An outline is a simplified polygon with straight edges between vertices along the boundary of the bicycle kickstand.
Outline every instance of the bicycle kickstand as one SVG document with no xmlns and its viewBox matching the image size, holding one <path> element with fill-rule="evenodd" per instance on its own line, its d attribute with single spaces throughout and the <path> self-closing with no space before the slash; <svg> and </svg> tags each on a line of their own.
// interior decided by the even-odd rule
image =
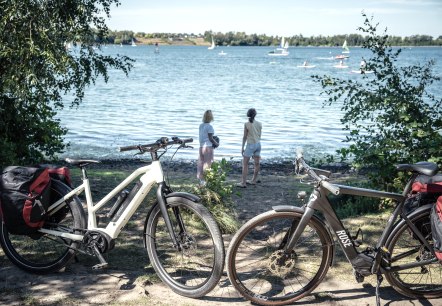
<svg viewBox="0 0 442 306">
<path fill-rule="evenodd" d="M 379 293 L 380 286 L 383 280 L 383 278 L 382 274 L 378 273 L 377 276 L 376 294 L 376 304 L 377 306 L 381 306 L 380 301 L 380 291 Z"/>
</svg>

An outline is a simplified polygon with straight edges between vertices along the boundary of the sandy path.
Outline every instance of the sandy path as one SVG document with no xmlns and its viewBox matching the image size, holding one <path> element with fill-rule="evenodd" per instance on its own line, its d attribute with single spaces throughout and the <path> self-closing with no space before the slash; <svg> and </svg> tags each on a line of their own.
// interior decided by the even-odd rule
<svg viewBox="0 0 442 306">
<path fill-rule="evenodd" d="M 73 263 L 64 271 L 47 275 L 33 275 L 24 272 L 11 265 L 0 250 L 0 305 L 163 305 L 234 305 L 251 305 L 239 296 L 224 275 L 219 285 L 208 296 L 197 300 L 187 298 L 177 295 L 161 283 L 152 284 L 148 281 L 141 281 L 143 272 L 133 270 L 128 271 L 114 263 L 110 262 L 110 267 L 107 271 L 94 272 L 90 270 L 91 263 L 82 261 Z M 241 220 L 247 220 L 259 213 L 269 210 L 272 206 L 290 204 L 296 197 L 297 190 L 294 186 L 296 182 L 288 168 L 265 167 L 259 184 L 244 189 L 236 188 L 234 198 Z M 375 305 L 375 281 L 374 277 L 367 278 L 365 283 L 359 284 L 349 275 L 344 277 L 335 275 L 332 268 L 323 283 L 309 296 L 301 300 L 299 305 Z M 405 298 L 398 294 L 385 282 L 381 291 L 382 305 L 442 305 L 442 301 L 418 301 Z M 229 178 L 232 182 L 238 182 L 240 173 L 236 168 Z M 225 236 L 225 243 L 227 248 L 230 237 Z M 186 173 L 174 173 L 178 175 L 190 175 Z"/>
</svg>

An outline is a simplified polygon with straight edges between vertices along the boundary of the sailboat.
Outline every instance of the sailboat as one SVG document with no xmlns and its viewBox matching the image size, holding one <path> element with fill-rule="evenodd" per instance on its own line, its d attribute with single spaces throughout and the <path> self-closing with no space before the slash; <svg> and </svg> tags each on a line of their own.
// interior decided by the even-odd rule
<svg viewBox="0 0 442 306">
<path fill-rule="evenodd" d="M 208 50 L 213 50 L 215 47 L 215 43 L 213 37 L 212 38 L 212 43 L 210 47 L 208 47 Z"/>
<path fill-rule="evenodd" d="M 132 39 L 131 45 L 132 47 L 136 47 L 137 46 L 134 41 L 134 39 Z"/>
<path fill-rule="evenodd" d="M 345 40 L 342 47 L 344 50 L 345 51 L 342 51 L 343 54 L 350 53 L 350 51 L 347 45 L 347 41 Z"/>
<path fill-rule="evenodd" d="M 280 44 L 280 47 L 275 49 L 275 50 L 269 52 L 268 55 L 271 56 L 285 56 L 289 55 L 289 51 L 288 50 L 289 46 L 289 42 L 284 40 L 286 39 L 283 37 Z"/>
</svg>

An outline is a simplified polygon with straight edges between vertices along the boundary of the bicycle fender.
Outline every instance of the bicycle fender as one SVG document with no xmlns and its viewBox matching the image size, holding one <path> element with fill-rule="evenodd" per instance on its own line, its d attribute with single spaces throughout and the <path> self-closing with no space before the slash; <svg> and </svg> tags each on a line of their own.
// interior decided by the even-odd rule
<svg viewBox="0 0 442 306">
<path fill-rule="evenodd" d="M 304 213 L 304 209 L 302 207 L 298 207 L 289 205 L 279 205 L 277 206 L 273 206 L 272 209 L 278 212 L 293 212 L 291 211 L 297 212 L 302 214 Z"/>
<path fill-rule="evenodd" d="M 421 206 L 417 208 L 417 209 L 413 211 L 408 214 L 407 213 L 407 217 L 411 218 L 415 216 L 414 215 L 421 213 L 423 211 L 430 211 L 434 204 L 427 204 L 422 206 Z"/>
<path fill-rule="evenodd" d="M 185 192 L 172 192 L 172 193 L 165 195 L 166 200 L 167 204 L 172 204 L 174 198 L 184 198 L 193 202 L 200 202 L 201 199 L 197 196 L 193 194 Z"/>
<path fill-rule="evenodd" d="M 413 219 L 416 215 L 418 215 L 423 212 L 427 212 L 430 213 L 431 209 L 434 204 L 427 204 L 418 208 L 411 212 L 406 215 L 409 219 Z M 393 227 L 389 235 L 391 238 L 393 233 L 399 229 L 401 225 L 407 222 L 403 219 L 399 219 Z M 388 241 L 387 242 L 391 239 L 390 238 L 386 240 Z"/>
<path fill-rule="evenodd" d="M 295 212 L 301 214 L 303 214 L 305 210 L 304 209 L 303 207 L 299 207 L 288 205 L 277 205 L 279 206 L 274 206 L 271 208 L 275 211 L 280 212 Z M 321 219 L 315 215 L 311 216 L 313 218 L 323 226 L 326 230 L 332 242 L 334 241 L 333 236 L 331 233 L 329 226 Z M 334 243 L 332 246 L 330 266 L 333 266 L 335 257 L 335 250 Z"/>
</svg>

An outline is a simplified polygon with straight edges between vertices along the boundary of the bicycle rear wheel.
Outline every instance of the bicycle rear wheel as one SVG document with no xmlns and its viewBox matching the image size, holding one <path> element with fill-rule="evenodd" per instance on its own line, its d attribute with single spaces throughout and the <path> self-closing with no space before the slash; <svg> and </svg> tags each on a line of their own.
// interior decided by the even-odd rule
<svg viewBox="0 0 442 306">
<path fill-rule="evenodd" d="M 26 235 L 13 235 L 8 232 L 3 221 L 0 223 L 0 243 L 6 256 L 17 266 L 22 269 L 29 272 L 41 274 L 57 271 L 64 267 L 74 255 L 75 251 L 69 247 L 76 247 L 77 243 L 61 237 L 47 234 L 37 233 L 31 237 Z M 74 197 L 71 201 L 65 202 L 65 206 L 59 210 L 45 222 L 43 228 L 70 233 L 79 233 L 73 228 L 84 228 L 85 224 L 85 218 L 84 211 L 78 198 Z M 69 192 L 71 188 L 56 180 L 52 180 L 51 185 L 51 202 L 53 203 Z"/>
<path fill-rule="evenodd" d="M 169 216 L 176 236 L 181 246 L 181 251 L 173 246 L 158 204 L 155 206 L 149 216 L 145 225 L 145 243 L 149 257 L 153 267 L 160 278 L 166 284 L 175 292 L 181 295 L 194 298 L 203 296 L 212 290 L 218 283 L 223 273 L 225 255 L 222 237 L 216 222 L 207 209 L 202 205 L 183 198 L 175 198 L 175 200 L 167 199 Z M 180 227 L 178 222 L 179 218 L 184 222 L 184 232 Z"/>
<path fill-rule="evenodd" d="M 395 290 L 404 295 L 413 298 L 438 298 L 442 297 L 442 265 L 437 262 L 431 264 L 385 274 L 387 281 L 392 285 Z M 390 252 L 391 256 L 391 267 L 393 268 L 402 265 L 410 264 L 434 258 L 430 250 L 426 249 L 413 234 L 405 222 L 396 227 L 386 244 L 386 246 Z M 425 210 L 410 219 L 431 245 L 433 244 L 430 217 L 430 210 Z"/>
<path fill-rule="evenodd" d="M 327 230 L 314 216 L 307 225 L 293 250 L 288 254 L 284 253 L 283 248 L 289 236 L 295 230 L 303 214 L 295 212 L 282 212 L 270 211 L 255 217 L 249 221 L 236 233 L 229 246 L 227 254 L 227 263 L 228 275 L 231 283 L 244 297 L 257 304 L 264 305 L 285 305 L 300 299 L 308 294 L 318 286 L 326 274 L 331 263 L 333 248 L 332 238 Z"/>
</svg>

